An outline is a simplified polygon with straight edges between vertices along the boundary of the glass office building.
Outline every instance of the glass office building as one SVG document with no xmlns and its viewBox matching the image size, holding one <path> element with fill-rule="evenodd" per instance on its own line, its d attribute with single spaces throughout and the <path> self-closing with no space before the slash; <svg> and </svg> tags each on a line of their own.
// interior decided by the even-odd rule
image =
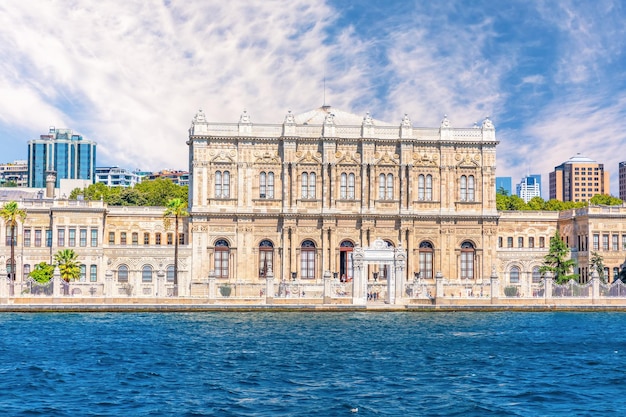
<svg viewBox="0 0 626 417">
<path fill-rule="evenodd" d="M 47 135 L 40 135 L 40 138 L 28 142 L 28 157 L 29 187 L 42 188 L 46 186 L 46 172 L 51 171 L 56 171 L 56 182 L 55 187 L 59 187 L 61 179 L 78 179 L 95 181 L 96 142 L 85 140 L 82 135 L 75 134 L 69 129 L 57 129 L 51 126 Z"/>
</svg>

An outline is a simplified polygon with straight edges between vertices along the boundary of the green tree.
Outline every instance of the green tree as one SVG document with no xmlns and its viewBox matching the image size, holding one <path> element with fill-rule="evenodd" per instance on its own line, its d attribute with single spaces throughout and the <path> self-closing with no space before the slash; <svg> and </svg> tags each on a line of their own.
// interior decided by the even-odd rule
<svg viewBox="0 0 626 417">
<path fill-rule="evenodd" d="M 29 277 L 40 283 L 47 283 L 52 279 L 54 271 L 54 265 L 51 265 L 46 262 L 42 262 L 35 265 L 34 270 L 29 273 Z"/>
<path fill-rule="evenodd" d="M 14 201 L 6 202 L 0 210 L 0 217 L 3 218 L 6 224 L 10 229 L 10 261 L 9 259 L 10 268 L 9 275 L 13 281 L 15 279 L 16 264 L 15 260 L 16 228 L 19 222 L 23 222 L 26 217 L 26 211 L 19 208 L 18 204 Z"/>
<path fill-rule="evenodd" d="M 540 272 L 543 274 L 548 271 L 553 273 L 555 281 L 559 284 L 567 282 L 571 279 L 578 279 L 578 274 L 570 274 L 570 272 L 576 264 L 576 261 L 570 258 L 570 250 L 562 239 L 557 230 L 554 235 L 550 239 L 550 244 L 549 253 L 544 258 L 544 265 L 540 267 Z"/>
<path fill-rule="evenodd" d="M 603 257 L 599 253 L 594 251 L 595 252 L 591 252 L 590 267 L 591 271 L 595 270 L 597 272 L 601 282 L 606 283 L 606 278 L 604 275 L 604 269 L 605 267 L 603 261 Z"/>
<path fill-rule="evenodd" d="M 158 178 L 154 180 L 144 181 L 135 185 L 134 189 L 144 194 L 146 198 L 146 204 L 150 206 L 161 206 L 166 207 L 170 199 L 178 198 L 184 201 L 187 201 L 188 187 L 174 184 L 170 179 L 162 178 Z"/>
<path fill-rule="evenodd" d="M 164 225 L 166 229 L 170 226 L 172 216 L 175 221 L 174 229 L 175 227 L 174 246 L 174 285 L 177 296 L 178 276 L 178 256 L 179 234 L 179 219 L 189 215 L 186 209 L 187 207 L 187 202 L 179 198 L 173 198 L 168 201 L 164 212 L 163 219 Z"/>
<path fill-rule="evenodd" d="M 529 200 L 527 204 L 529 209 L 535 211 L 544 210 L 545 205 L 545 201 L 540 197 L 536 196 Z"/>
<path fill-rule="evenodd" d="M 501 187 L 497 189 L 497 194 L 499 195 L 508 196 L 509 193 L 508 192 L 502 185 Z"/>
<path fill-rule="evenodd" d="M 623 203 L 622 199 L 605 194 L 596 194 L 589 200 L 589 204 L 594 205 L 604 205 L 609 206 L 622 205 Z"/>
<path fill-rule="evenodd" d="M 80 278 L 80 265 L 77 261 L 78 255 L 71 249 L 64 249 L 59 251 L 54 255 L 54 259 L 57 266 L 58 266 L 61 277 L 63 279 L 67 282 Z"/>
</svg>

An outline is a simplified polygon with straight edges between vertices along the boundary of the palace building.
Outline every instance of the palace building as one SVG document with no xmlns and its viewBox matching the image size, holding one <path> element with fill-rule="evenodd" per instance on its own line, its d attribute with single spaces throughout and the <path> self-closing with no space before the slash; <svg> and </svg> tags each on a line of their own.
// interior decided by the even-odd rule
<svg viewBox="0 0 626 417">
<path fill-rule="evenodd" d="M 282 124 L 255 124 L 245 111 L 237 123 L 212 123 L 201 110 L 194 117 L 189 133 L 191 244 L 193 248 L 192 276 L 206 276 L 213 270 L 217 279 L 259 280 L 264 278 L 270 269 L 275 277 L 320 280 L 326 270 L 348 281 L 353 276 L 352 253 L 355 247 L 368 247 L 379 237 L 390 247 L 403 248 L 407 254 L 406 275 L 412 277 L 415 271 L 428 280 L 437 270 L 445 276 L 472 280 L 489 276 L 496 260 L 498 214 L 495 202 L 496 139 L 494 125 L 486 118 L 481 127 L 454 128 L 446 116 L 438 128 L 415 128 L 406 114 L 396 126 L 374 119 L 369 114 L 357 116 L 326 105 L 312 111 L 297 115 L 288 112 Z"/>
</svg>

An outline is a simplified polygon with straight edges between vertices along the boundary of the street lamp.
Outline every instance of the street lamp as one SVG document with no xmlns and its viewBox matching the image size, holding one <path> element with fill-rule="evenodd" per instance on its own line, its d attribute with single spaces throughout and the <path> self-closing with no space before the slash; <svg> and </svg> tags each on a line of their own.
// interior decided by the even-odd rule
<svg viewBox="0 0 626 417">
<path fill-rule="evenodd" d="M 291 274 L 292 280 L 294 280 L 295 281 L 297 276 L 297 272 L 292 272 Z"/>
</svg>

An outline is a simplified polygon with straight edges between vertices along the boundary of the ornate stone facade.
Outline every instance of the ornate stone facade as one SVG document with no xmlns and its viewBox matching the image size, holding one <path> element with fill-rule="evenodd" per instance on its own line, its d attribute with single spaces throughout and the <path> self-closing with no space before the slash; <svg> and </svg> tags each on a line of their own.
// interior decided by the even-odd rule
<svg viewBox="0 0 626 417">
<path fill-rule="evenodd" d="M 495 206 L 495 170 L 497 141 L 492 123 L 487 119 L 480 128 L 453 128 L 446 115 L 439 128 L 415 128 L 406 114 L 397 125 L 377 121 L 368 114 L 362 117 L 325 106 L 300 115 L 287 113 L 282 124 L 253 124 L 245 111 L 238 124 L 212 123 L 201 110 L 194 117 L 189 133 L 191 244 L 193 248 L 192 277 L 206 277 L 210 273 L 223 280 L 257 281 L 264 278 L 269 265 L 277 279 L 293 277 L 321 281 L 325 270 L 350 280 L 353 273 L 352 252 L 357 246 L 369 246 L 377 237 L 394 247 L 405 247 L 408 256 L 405 274 L 409 277 L 418 272 L 425 278 L 433 278 L 436 270 L 451 278 L 487 279 L 495 262 L 498 215 Z"/>
</svg>

